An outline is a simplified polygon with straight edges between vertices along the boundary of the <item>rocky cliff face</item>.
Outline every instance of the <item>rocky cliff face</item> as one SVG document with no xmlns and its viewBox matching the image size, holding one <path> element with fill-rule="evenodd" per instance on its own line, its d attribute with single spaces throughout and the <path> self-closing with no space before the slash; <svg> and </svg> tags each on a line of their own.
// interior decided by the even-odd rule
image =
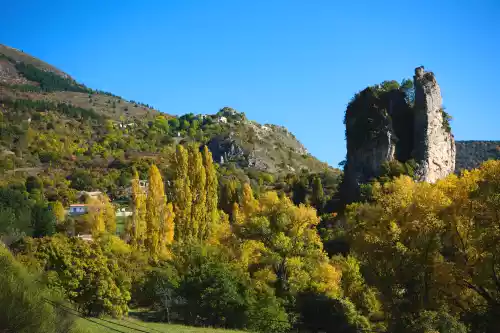
<svg viewBox="0 0 500 333">
<path fill-rule="evenodd" d="M 380 176 L 386 162 L 397 161 L 404 163 L 412 161 L 417 165 L 414 174 L 416 180 L 434 182 L 454 172 L 456 151 L 454 139 L 449 126 L 447 114 L 443 110 L 440 88 L 432 72 L 425 72 L 423 66 L 416 69 L 412 87 L 411 81 L 407 81 L 403 87 L 394 81 L 386 81 L 379 85 L 367 88 L 356 95 L 347 107 L 345 120 L 346 128 L 347 154 L 342 195 L 347 203 L 359 199 L 360 185 Z"/>
<path fill-rule="evenodd" d="M 415 119 L 414 126 L 415 144 L 413 156 L 419 165 L 417 172 L 417 179 L 428 182 L 434 182 L 445 177 L 454 171 L 455 167 L 456 150 L 453 136 L 449 127 L 446 123 L 447 119 L 442 106 L 442 100 L 440 88 L 432 72 L 425 72 L 423 67 L 420 67 L 415 70 L 414 82 L 415 92 L 415 106 L 414 104 Z"/>
</svg>

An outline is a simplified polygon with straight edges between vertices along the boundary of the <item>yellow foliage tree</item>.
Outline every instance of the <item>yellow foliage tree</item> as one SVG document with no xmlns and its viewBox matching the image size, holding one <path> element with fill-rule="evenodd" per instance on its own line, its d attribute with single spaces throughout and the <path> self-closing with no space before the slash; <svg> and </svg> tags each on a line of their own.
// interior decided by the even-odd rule
<svg viewBox="0 0 500 333">
<path fill-rule="evenodd" d="M 131 185 L 131 190 L 133 215 L 127 228 L 128 237 L 132 246 L 137 249 L 143 249 L 145 244 L 146 234 L 147 229 L 146 220 L 146 197 L 144 191 L 141 189 L 139 177 L 137 171 L 136 171 L 132 180 Z"/>
<path fill-rule="evenodd" d="M 268 192 L 261 196 L 259 200 L 254 199 L 250 186 L 245 184 L 241 206 L 234 214 L 238 221 L 234 229 L 241 241 L 239 259 L 252 273 L 269 281 L 278 281 L 278 292 L 289 292 L 296 293 L 310 290 L 332 297 L 338 296 L 340 292 L 340 283 L 341 271 L 329 262 L 327 255 L 323 250 L 321 241 L 315 228 L 319 221 L 315 209 L 304 205 L 296 206 L 286 197 L 280 198 L 276 192 Z M 258 267 L 257 271 L 252 271 L 252 267 Z M 234 206 L 235 210 L 239 206 Z"/>
<path fill-rule="evenodd" d="M 173 210 L 171 205 L 167 205 L 163 181 L 162 177 L 158 168 L 154 164 L 149 168 L 148 187 L 148 191 L 146 201 L 146 223 L 147 229 L 145 245 L 146 248 L 153 258 L 155 258 L 163 254 L 167 251 L 167 246 L 171 244 L 172 237 L 173 223 Z"/>
<path fill-rule="evenodd" d="M 403 176 L 383 185 L 375 185 L 373 193 L 374 201 L 369 203 L 357 203 L 349 206 L 346 214 L 352 249 L 366 267 L 369 281 L 374 281 L 384 296 L 385 304 L 394 315 L 400 313 L 403 304 L 406 311 L 418 313 L 423 310 L 445 308 L 452 314 L 459 315 L 469 311 L 475 313 L 479 307 L 488 313 L 494 313 L 500 306 L 500 231 L 500 161 L 488 161 L 477 170 L 463 172 L 461 176 L 451 175 L 435 184 L 413 182 L 409 177 Z"/>
</svg>

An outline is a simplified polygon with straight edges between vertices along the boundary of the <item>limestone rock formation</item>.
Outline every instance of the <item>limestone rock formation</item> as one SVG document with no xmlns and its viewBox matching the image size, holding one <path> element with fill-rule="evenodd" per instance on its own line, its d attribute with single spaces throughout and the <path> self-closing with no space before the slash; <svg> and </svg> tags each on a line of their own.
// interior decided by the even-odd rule
<svg viewBox="0 0 500 333">
<path fill-rule="evenodd" d="M 456 149 L 454 139 L 450 129 L 442 106 L 442 100 L 440 88 L 432 72 L 425 72 L 423 67 L 418 67 L 415 71 L 414 81 L 415 93 L 415 102 L 414 109 L 415 115 L 414 128 L 415 144 L 413 156 L 419 165 L 417 172 L 417 179 L 428 182 L 434 182 L 454 172 L 455 166 Z"/>
<path fill-rule="evenodd" d="M 357 94 L 348 105 L 345 118 L 347 149 L 347 155 L 341 194 L 346 204 L 359 198 L 361 185 L 380 176 L 388 163 L 396 161 L 413 165 L 414 178 L 421 181 L 434 182 L 454 172 L 456 151 L 454 139 L 449 126 L 449 117 L 443 109 L 440 88 L 432 72 L 425 72 L 423 67 L 417 67 L 412 85 L 409 80 L 400 85 L 395 81 L 386 81 L 379 85 L 369 87 Z"/>
</svg>

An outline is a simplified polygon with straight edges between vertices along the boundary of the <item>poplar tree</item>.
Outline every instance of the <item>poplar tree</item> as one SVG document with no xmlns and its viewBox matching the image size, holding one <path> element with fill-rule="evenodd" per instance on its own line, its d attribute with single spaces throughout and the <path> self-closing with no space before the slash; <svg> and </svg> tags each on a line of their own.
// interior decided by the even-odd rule
<svg viewBox="0 0 500 333">
<path fill-rule="evenodd" d="M 106 195 L 102 195 L 101 198 L 101 213 L 103 217 L 104 221 L 105 229 L 108 233 L 115 234 L 116 234 L 116 215 L 114 206 L 112 205 L 108 196 Z"/>
<path fill-rule="evenodd" d="M 191 187 L 192 201 L 190 222 L 191 222 L 187 229 L 187 234 L 191 237 L 201 240 L 206 229 L 206 216 L 207 212 L 206 201 L 207 197 L 206 188 L 206 175 L 201 154 L 195 145 L 191 145 L 188 149 L 188 171 Z"/>
<path fill-rule="evenodd" d="M 203 238 L 207 238 L 210 233 L 214 223 L 218 223 L 219 218 L 218 205 L 218 182 L 217 175 L 213 161 L 211 152 L 209 151 L 207 146 L 204 146 L 203 153 L 203 164 L 205 169 L 206 175 L 206 205 L 205 228 L 203 231 Z"/>
<path fill-rule="evenodd" d="M 240 203 L 240 207 L 242 212 L 245 216 L 249 216 L 251 215 L 258 210 L 259 206 L 258 202 L 254 197 L 252 189 L 249 183 L 245 183 L 243 186 L 241 202 Z"/>
<path fill-rule="evenodd" d="M 175 238 L 180 241 L 182 241 L 186 239 L 188 235 L 188 231 L 187 229 L 190 224 L 192 201 L 191 186 L 188 171 L 189 160 L 187 152 L 182 145 L 177 145 L 174 157 L 174 170 L 173 193 L 175 220 Z"/>
<path fill-rule="evenodd" d="M 146 226 L 146 199 L 144 191 L 141 189 L 140 184 L 139 176 L 137 171 L 135 171 L 134 176 L 131 183 L 132 187 L 132 205 L 133 213 L 128 232 L 129 239 L 132 246 L 137 249 L 143 249 L 144 247 L 147 227 Z"/>
<path fill-rule="evenodd" d="M 159 169 L 154 165 L 150 165 L 148 181 L 149 182 L 146 203 L 146 223 L 147 229 L 146 244 L 146 248 L 150 253 L 151 255 L 155 257 L 161 253 L 163 241 L 161 239 L 161 233 L 166 228 L 164 222 L 166 211 L 166 200 L 163 181 Z"/>
</svg>

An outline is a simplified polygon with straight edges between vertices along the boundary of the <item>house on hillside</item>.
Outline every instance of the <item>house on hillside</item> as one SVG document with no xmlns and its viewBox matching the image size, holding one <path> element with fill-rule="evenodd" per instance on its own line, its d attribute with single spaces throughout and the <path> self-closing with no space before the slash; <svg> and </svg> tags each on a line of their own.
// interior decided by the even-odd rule
<svg viewBox="0 0 500 333">
<path fill-rule="evenodd" d="M 87 213 L 88 213 L 88 205 L 86 204 L 71 204 L 68 211 L 68 215 L 71 216 L 76 216 L 83 215 Z"/>
</svg>

